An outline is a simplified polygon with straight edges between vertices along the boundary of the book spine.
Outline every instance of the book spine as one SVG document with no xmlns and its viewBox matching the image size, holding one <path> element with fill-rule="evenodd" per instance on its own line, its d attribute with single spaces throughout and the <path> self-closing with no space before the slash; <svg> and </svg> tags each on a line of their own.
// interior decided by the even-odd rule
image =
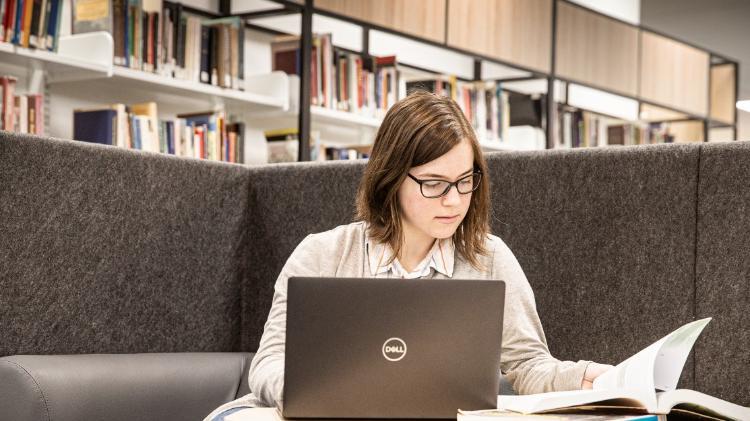
<svg viewBox="0 0 750 421">
<path fill-rule="evenodd" d="M 29 42 L 31 26 L 31 20 L 33 12 L 35 0 L 24 0 L 23 23 L 21 38 L 21 46 L 25 48 L 29 46 Z"/>
<path fill-rule="evenodd" d="M 244 24 L 240 23 L 238 27 L 238 89 L 243 90 L 245 89 L 245 70 L 244 61 L 245 57 L 244 53 L 245 43 L 245 39 Z"/>
<path fill-rule="evenodd" d="M 24 5 L 24 1 L 32 1 L 30 0 L 16 0 L 15 5 L 16 3 L 15 17 L 13 27 L 13 36 L 11 42 L 16 45 L 20 45 L 21 41 L 22 32 L 23 14 L 25 8 Z"/>
<path fill-rule="evenodd" d="M 211 27 L 205 25 L 201 25 L 201 55 L 200 78 L 200 82 L 207 83 L 211 83 L 211 62 L 210 58 L 211 36 Z"/>
<path fill-rule="evenodd" d="M 15 78 L 9 77 L 0 77 L 0 84 L 2 84 L 3 92 L 3 116 L 2 114 L 3 129 L 9 131 L 13 131 L 14 122 L 15 118 L 14 113 L 14 94 L 16 81 Z"/>
<path fill-rule="evenodd" d="M 182 5 L 179 3 L 174 6 L 174 15 L 172 16 L 173 20 L 174 37 L 173 50 L 175 54 L 175 60 L 178 67 L 184 68 L 184 30 L 182 16 Z"/>
<path fill-rule="evenodd" d="M 28 46 L 32 48 L 37 48 L 39 41 L 39 19 L 42 14 L 42 8 L 45 6 L 42 4 L 42 0 L 33 0 L 31 8 L 31 20 L 29 24 L 29 35 Z"/>
<path fill-rule="evenodd" d="M 6 9 L 8 0 L 0 0 L 0 42 L 4 41 L 5 35 L 6 21 L 5 23 Z"/>
<path fill-rule="evenodd" d="M 113 63 L 121 66 L 125 64 L 125 41 L 124 37 L 125 29 L 124 15 L 125 11 L 125 0 L 113 0 L 113 28 L 114 54 Z"/>
<path fill-rule="evenodd" d="M 29 27 L 27 44 L 29 47 L 36 48 L 38 47 L 38 35 L 40 22 L 40 18 L 42 13 L 42 9 L 44 6 L 42 0 L 33 0 L 30 2 L 31 6 L 31 15 Z"/>
<path fill-rule="evenodd" d="M 146 12 L 140 11 L 139 28 L 138 34 L 139 34 L 138 50 L 139 54 L 139 69 L 143 70 L 150 71 L 148 60 L 149 35 L 148 31 L 149 27 L 149 19 L 150 13 Z"/>
<path fill-rule="evenodd" d="M 13 42 L 14 32 L 15 20 L 17 5 L 17 0 L 7 0 L 6 8 L 5 25 L 5 31 L 4 42 Z"/>
</svg>

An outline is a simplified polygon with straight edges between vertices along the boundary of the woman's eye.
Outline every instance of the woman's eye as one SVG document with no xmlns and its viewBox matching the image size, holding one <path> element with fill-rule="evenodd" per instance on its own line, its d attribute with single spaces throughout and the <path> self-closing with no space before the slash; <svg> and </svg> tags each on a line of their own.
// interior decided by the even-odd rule
<svg viewBox="0 0 750 421">
<path fill-rule="evenodd" d="M 439 186 L 443 184 L 443 182 L 437 181 L 428 181 L 424 183 L 425 186 L 429 188 L 434 188 Z"/>
<path fill-rule="evenodd" d="M 464 186 L 467 186 L 472 184 L 472 180 L 471 178 L 467 178 L 460 181 L 460 184 Z"/>
</svg>

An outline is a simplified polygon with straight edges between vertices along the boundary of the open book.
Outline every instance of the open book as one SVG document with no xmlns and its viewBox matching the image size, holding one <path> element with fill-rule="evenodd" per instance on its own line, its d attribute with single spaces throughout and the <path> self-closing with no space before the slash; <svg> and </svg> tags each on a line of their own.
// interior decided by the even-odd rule
<svg viewBox="0 0 750 421">
<path fill-rule="evenodd" d="M 745 421 L 750 420 L 750 408 L 740 406 L 696 391 L 684 389 L 676 389 L 682 370 L 695 341 L 711 319 L 707 318 L 688 323 L 619 364 L 595 379 L 592 390 L 566 391 L 520 396 L 506 396 L 502 395 L 498 397 L 498 409 L 507 410 L 528 414 L 533 413 L 547 412 L 558 409 L 595 404 L 599 407 L 630 407 L 654 414 L 683 413 L 711 418 L 730 419 Z"/>
</svg>

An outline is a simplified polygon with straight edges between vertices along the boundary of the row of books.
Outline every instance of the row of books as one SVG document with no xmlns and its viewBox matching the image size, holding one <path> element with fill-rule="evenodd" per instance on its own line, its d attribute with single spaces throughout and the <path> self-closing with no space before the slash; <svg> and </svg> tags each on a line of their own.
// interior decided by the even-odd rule
<svg viewBox="0 0 750 421">
<path fill-rule="evenodd" d="M 662 122 L 654 123 L 627 122 L 576 109 L 564 109 L 560 110 L 559 141 L 558 146 L 565 148 L 592 147 L 614 145 L 637 145 L 667 143 L 672 143 L 676 141 L 675 135 L 671 132 L 669 123 Z"/>
<path fill-rule="evenodd" d="M 316 34 L 313 38 L 311 61 L 311 104 L 326 108 L 350 112 L 366 116 L 382 118 L 386 112 L 399 98 L 399 82 L 400 74 L 398 70 L 395 56 L 380 57 L 364 56 L 347 52 L 334 48 L 331 41 L 331 34 Z M 287 36 L 276 39 L 271 45 L 273 70 L 283 71 L 289 74 L 301 75 L 301 60 L 300 39 L 296 36 Z"/>
<path fill-rule="evenodd" d="M 156 73 L 175 78 L 235 89 L 244 89 L 244 25 L 239 17 L 207 19 L 185 12 L 182 4 L 156 0 L 74 0 L 73 29 L 74 34 L 98 31 L 106 31 L 113 35 L 114 47 L 114 64 L 130 68 Z"/>
<path fill-rule="evenodd" d="M 0 76 L 0 130 L 31 134 L 44 135 L 44 98 L 42 94 L 15 94 L 15 87 L 17 79 L 11 76 Z"/>
<path fill-rule="evenodd" d="M 176 120 L 158 120 L 157 105 L 153 102 L 132 105 L 114 104 L 96 109 L 74 110 L 74 139 L 78 140 L 158 153 L 164 153 L 187 157 L 237 163 L 244 163 L 244 123 L 230 122 L 226 119 L 223 112 L 212 112 L 185 114 L 178 115 Z"/>
<path fill-rule="evenodd" d="M 298 128 L 289 128 L 287 129 L 272 130 L 264 132 L 268 147 L 268 163 L 294 162 L 298 160 L 299 143 Z M 369 159 L 371 149 L 371 145 L 353 146 L 347 146 L 325 145 L 320 140 L 320 133 L 312 130 L 311 134 L 310 145 L 311 161 L 340 160 Z"/>
<path fill-rule="evenodd" d="M 63 5 L 63 0 L 0 0 L 0 42 L 5 42 L 24 47 L 57 51 L 58 42 L 60 30 Z"/>
</svg>

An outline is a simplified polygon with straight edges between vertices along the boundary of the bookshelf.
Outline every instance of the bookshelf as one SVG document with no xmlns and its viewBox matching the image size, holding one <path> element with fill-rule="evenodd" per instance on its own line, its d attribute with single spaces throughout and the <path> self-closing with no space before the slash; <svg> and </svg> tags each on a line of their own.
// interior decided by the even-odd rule
<svg viewBox="0 0 750 421">
<path fill-rule="evenodd" d="M 453 74 L 470 81 L 493 80 L 509 84 L 526 81 L 545 86 L 533 93 L 547 99 L 544 127 L 548 148 L 559 146 L 557 105 L 574 105 L 577 109 L 615 118 L 619 122 L 643 126 L 662 124 L 687 141 L 711 141 L 713 129 L 736 132 L 734 104 L 736 94 L 737 62 L 710 51 L 670 37 L 653 30 L 602 14 L 566 0 L 461 0 L 421 2 L 422 10 L 405 23 L 401 17 L 414 2 L 389 0 L 386 5 L 376 1 L 319 0 L 294 3 L 282 0 L 259 2 L 253 13 L 244 13 L 241 6 L 249 1 L 234 0 L 231 13 L 246 18 L 251 26 L 262 20 L 286 20 L 290 26 L 265 27 L 274 31 L 307 35 L 303 24 L 305 12 L 313 16 L 309 32 L 320 30 L 322 25 L 315 24 L 324 18 L 338 20 L 350 27 L 347 42 L 349 47 L 362 54 L 396 54 L 400 64 L 423 66 L 448 60 L 436 57 L 434 51 L 462 56 L 466 63 L 455 60 Z M 419 47 L 409 46 L 404 53 L 379 48 L 385 42 L 395 44 L 395 38 L 402 38 L 406 44 L 421 44 L 434 50 L 417 59 Z M 304 104 L 299 118 L 318 126 L 322 124 L 349 124 L 349 122 L 327 120 L 313 106 L 306 114 Z M 487 69 L 492 65 L 509 69 L 499 75 Z M 374 121 L 361 122 L 361 127 L 370 127 Z M 595 101 L 606 101 L 607 106 L 601 107 Z M 446 17 L 443 25 L 439 20 L 440 15 Z M 444 34 L 435 33 L 442 25 Z M 498 147 L 511 147 L 512 142 Z"/>
<path fill-rule="evenodd" d="M 245 90 L 234 90 L 113 65 L 113 40 L 107 32 L 70 35 L 70 0 L 64 0 L 67 10 L 57 53 L 24 48 L 0 42 L 0 73 L 18 76 L 20 90 L 45 92 L 49 135 L 71 138 L 70 110 L 115 102 L 131 103 L 157 100 L 160 113 L 169 118 L 181 112 L 222 109 L 248 123 L 250 150 L 264 147 L 263 130 L 298 127 L 300 140 L 299 159 L 309 159 L 310 131 L 315 131 L 324 142 L 359 147 L 372 141 L 381 119 L 310 104 L 310 66 L 303 59 L 300 78 L 272 71 L 270 42 L 278 34 L 299 34 L 303 55 L 310 53 L 313 32 L 333 33 L 335 47 L 365 57 L 395 55 L 403 72 L 453 75 L 463 82 L 495 81 L 511 92 L 525 83 L 536 86 L 525 93 L 546 101 L 542 127 L 548 148 L 560 145 L 558 106 L 562 105 L 635 124 L 666 122 L 691 139 L 712 140 L 712 132 L 736 132 L 737 62 L 654 31 L 601 14 L 565 0 L 305 0 L 190 0 L 184 9 L 206 18 L 240 16 L 245 27 Z M 538 129 L 530 131 L 514 127 L 507 134 L 529 142 L 481 141 L 486 151 L 538 147 Z M 606 108 L 596 105 L 606 99 Z M 263 162 L 263 153 L 253 162 Z"/>
</svg>

